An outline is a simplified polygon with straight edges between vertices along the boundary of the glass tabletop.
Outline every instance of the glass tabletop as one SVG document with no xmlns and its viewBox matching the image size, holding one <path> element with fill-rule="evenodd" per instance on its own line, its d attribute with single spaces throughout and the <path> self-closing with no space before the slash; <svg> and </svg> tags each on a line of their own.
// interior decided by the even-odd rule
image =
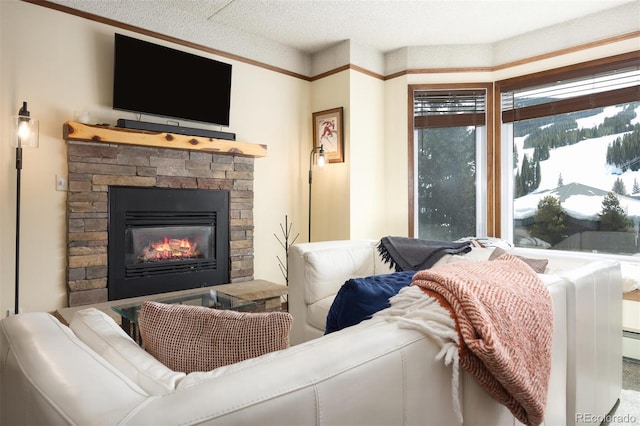
<svg viewBox="0 0 640 426">
<path fill-rule="evenodd" d="M 244 299 L 226 294 L 212 289 L 209 289 L 205 291 L 177 296 L 178 295 L 169 296 L 155 295 L 146 300 L 169 304 L 181 304 L 197 306 L 202 306 L 217 309 L 226 310 L 249 311 L 256 305 L 255 301 Z M 138 315 L 143 301 L 135 302 L 112 306 L 112 309 L 121 316 L 123 320 L 127 320 L 134 324 L 137 324 Z"/>
</svg>

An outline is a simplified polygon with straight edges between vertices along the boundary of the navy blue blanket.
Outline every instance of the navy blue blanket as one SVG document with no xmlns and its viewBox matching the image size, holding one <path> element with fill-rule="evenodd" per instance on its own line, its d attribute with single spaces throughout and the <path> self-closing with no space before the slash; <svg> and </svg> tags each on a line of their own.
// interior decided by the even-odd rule
<svg viewBox="0 0 640 426">
<path fill-rule="evenodd" d="M 358 323 L 369 318 L 375 313 L 390 306 L 389 298 L 395 295 L 404 287 L 411 283 L 415 271 L 405 271 L 389 274 L 377 275 L 361 278 L 348 279 L 339 290 L 329 311 L 326 322 L 325 334 L 327 334 Z"/>
</svg>

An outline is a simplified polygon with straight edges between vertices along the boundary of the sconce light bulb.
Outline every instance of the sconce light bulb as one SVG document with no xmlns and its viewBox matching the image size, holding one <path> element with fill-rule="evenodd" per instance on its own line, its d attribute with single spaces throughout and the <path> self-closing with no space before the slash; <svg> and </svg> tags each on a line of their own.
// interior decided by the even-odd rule
<svg viewBox="0 0 640 426">
<path fill-rule="evenodd" d="M 18 122 L 17 135 L 20 140 L 24 140 L 28 139 L 31 135 L 30 120 L 30 113 L 27 108 L 27 102 L 23 101 L 22 107 L 18 110 Z"/>
<path fill-rule="evenodd" d="M 317 163 L 319 167 L 323 167 L 326 163 L 326 159 L 325 152 L 322 144 L 320 147 Z"/>
<path fill-rule="evenodd" d="M 26 119 L 21 119 L 21 120 L 18 127 L 18 137 L 23 140 L 25 140 L 29 138 L 31 132 L 29 124 L 29 120 L 28 118 Z"/>
</svg>

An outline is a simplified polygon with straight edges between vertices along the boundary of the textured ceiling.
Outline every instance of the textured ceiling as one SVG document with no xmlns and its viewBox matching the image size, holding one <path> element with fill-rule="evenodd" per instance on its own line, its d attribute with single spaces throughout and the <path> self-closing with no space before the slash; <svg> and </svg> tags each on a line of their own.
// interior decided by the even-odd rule
<svg viewBox="0 0 640 426">
<path fill-rule="evenodd" d="M 212 25 L 225 26 L 290 46 L 303 52 L 313 54 L 341 41 L 348 40 L 385 52 L 408 46 L 492 43 L 625 4 L 633 2 L 628 0 L 371 0 L 152 0 L 144 3 L 151 13 L 169 13 L 173 10 L 198 21 L 207 20 Z M 128 2 L 138 2 L 142 0 L 121 0 L 117 2 L 108 2 L 119 8 L 126 7 Z"/>
<path fill-rule="evenodd" d="M 337 67 L 352 63 L 382 75 L 397 72 L 409 66 L 416 68 L 440 67 L 487 66 L 517 60 L 523 57 L 571 47 L 584 43 L 640 30 L 640 0 L 44 0 L 74 10 L 105 18 L 124 25 L 161 34 L 306 76 L 318 75 Z M 401 50 L 395 55 L 386 53 L 413 46 L 433 49 L 407 58 Z M 450 59 L 447 52 L 455 52 Z"/>
</svg>

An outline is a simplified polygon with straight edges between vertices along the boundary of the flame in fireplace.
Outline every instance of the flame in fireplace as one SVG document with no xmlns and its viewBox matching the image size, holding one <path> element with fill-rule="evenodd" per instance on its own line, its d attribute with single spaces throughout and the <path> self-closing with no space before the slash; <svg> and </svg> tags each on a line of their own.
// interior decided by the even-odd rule
<svg viewBox="0 0 640 426">
<path fill-rule="evenodd" d="M 174 238 L 164 237 L 162 241 L 152 242 L 143 248 L 137 259 L 144 262 L 155 261 L 170 260 L 196 258 L 201 256 L 201 254 L 197 247 L 197 243 L 191 241 L 187 238 L 180 239 Z"/>
</svg>

